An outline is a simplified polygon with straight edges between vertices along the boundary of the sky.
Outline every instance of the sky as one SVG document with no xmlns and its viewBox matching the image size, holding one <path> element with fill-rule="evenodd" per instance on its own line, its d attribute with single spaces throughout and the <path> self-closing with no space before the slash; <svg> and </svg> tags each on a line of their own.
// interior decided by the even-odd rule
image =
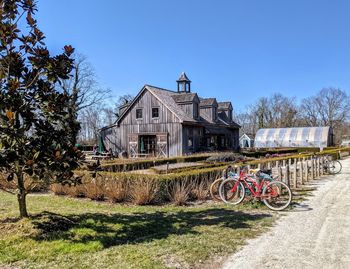
<svg viewBox="0 0 350 269">
<path fill-rule="evenodd" d="M 101 86 L 112 90 L 113 97 L 109 102 L 114 102 L 118 96 L 129 93 L 135 95 L 146 84 L 176 90 L 176 80 L 184 70 L 192 82 L 191 89 L 202 97 L 216 97 L 218 101 L 232 101 L 235 111 L 243 112 L 247 106 L 260 97 L 269 96 L 276 92 L 299 99 L 316 94 L 322 87 L 338 87 L 350 94 L 350 1 L 342 0 L 171 0 L 39 0 L 37 17 L 40 29 L 46 34 L 46 44 L 52 53 L 60 53 L 63 46 L 69 43 L 80 53 L 86 56 L 94 68 Z"/>
</svg>

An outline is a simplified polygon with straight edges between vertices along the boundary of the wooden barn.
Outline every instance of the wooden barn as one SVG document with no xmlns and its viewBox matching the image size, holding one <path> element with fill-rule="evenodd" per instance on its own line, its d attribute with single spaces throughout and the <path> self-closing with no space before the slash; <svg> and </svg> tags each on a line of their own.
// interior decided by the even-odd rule
<svg viewBox="0 0 350 269">
<path fill-rule="evenodd" d="M 106 148 L 111 149 L 115 153 L 126 152 L 129 157 L 167 157 L 184 155 L 202 151 L 225 150 L 237 151 L 239 148 L 239 128 L 241 127 L 232 120 L 232 106 L 231 102 L 219 102 L 214 98 L 200 98 L 196 93 L 191 93 L 191 82 L 188 78 L 184 72 L 177 81 L 177 92 L 148 85 L 144 86 L 133 100 L 127 104 L 119 107 L 119 117 L 115 124 L 102 128 L 100 133 Z"/>
</svg>

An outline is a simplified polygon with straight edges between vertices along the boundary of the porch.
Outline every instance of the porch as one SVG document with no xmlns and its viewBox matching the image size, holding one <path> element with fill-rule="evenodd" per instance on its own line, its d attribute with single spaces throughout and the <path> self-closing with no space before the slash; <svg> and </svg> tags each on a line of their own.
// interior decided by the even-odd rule
<svg viewBox="0 0 350 269">
<path fill-rule="evenodd" d="M 130 158 L 141 158 L 154 157 L 161 158 L 168 157 L 168 133 L 132 133 L 134 134 L 129 134 L 128 138 L 129 142 L 128 150 L 128 154 Z"/>
</svg>

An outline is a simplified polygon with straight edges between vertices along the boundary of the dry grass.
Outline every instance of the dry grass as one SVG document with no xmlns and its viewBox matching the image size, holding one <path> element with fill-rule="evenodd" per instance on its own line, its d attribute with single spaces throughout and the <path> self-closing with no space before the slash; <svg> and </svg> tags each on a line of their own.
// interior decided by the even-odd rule
<svg viewBox="0 0 350 269">
<path fill-rule="evenodd" d="M 77 184 L 79 185 L 71 186 L 65 186 L 67 195 L 78 198 L 81 197 L 86 197 L 87 191 L 87 185 L 83 184 Z"/>
<path fill-rule="evenodd" d="M 120 202 L 126 201 L 128 199 L 130 190 L 130 181 L 126 180 L 114 180 L 112 179 L 107 182 L 106 183 L 106 196 L 110 201 L 115 203 Z"/>
<path fill-rule="evenodd" d="M 149 179 L 145 178 L 147 179 L 143 179 L 135 180 L 132 184 L 130 194 L 131 194 L 131 198 L 133 203 L 139 205 L 145 205 L 150 204 L 155 202 L 157 197 L 157 193 L 159 190 L 159 185 L 157 181 L 153 179 Z"/>
<path fill-rule="evenodd" d="M 68 191 L 68 187 L 61 184 L 58 184 L 56 183 L 51 185 L 51 190 L 54 194 L 59 195 L 66 195 L 68 194 L 67 189 Z"/>
<path fill-rule="evenodd" d="M 90 199 L 95 200 L 101 201 L 105 199 L 105 197 L 106 187 L 103 179 L 101 178 L 95 178 L 97 179 L 92 179 L 92 180 L 85 184 L 84 183 L 86 191 L 85 196 Z"/>
<path fill-rule="evenodd" d="M 208 198 L 210 182 L 219 175 L 221 174 L 221 171 L 211 170 L 211 169 L 199 175 L 194 175 L 186 173 L 173 175 L 155 176 L 127 173 L 115 173 L 103 172 L 97 173 L 97 178 L 93 178 L 91 173 L 79 172 L 83 179 L 83 184 L 72 187 L 54 184 L 51 189 L 55 194 L 62 195 L 68 195 L 74 197 L 86 197 L 95 200 L 107 200 L 114 203 L 124 202 L 127 201 L 139 205 L 144 205 L 170 201 L 177 205 L 182 205 L 186 204 L 188 200 L 193 199 L 204 201 Z"/>
<path fill-rule="evenodd" d="M 207 199 L 209 194 L 209 189 L 210 185 L 209 180 L 203 180 L 197 179 L 195 183 L 193 185 L 192 194 L 193 198 L 198 200 L 203 201 Z"/>
<path fill-rule="evenodd" d="M 172 202 L 176 205 L 184 205 L 187 203 L 191 196 L 191 192 L 193 187 L 193 183 L 189 182 L 189 180 L 183 180 L 181 181 L 175 181 L 170 184 L 169 189 L 169 196 Z"/>
</svg>

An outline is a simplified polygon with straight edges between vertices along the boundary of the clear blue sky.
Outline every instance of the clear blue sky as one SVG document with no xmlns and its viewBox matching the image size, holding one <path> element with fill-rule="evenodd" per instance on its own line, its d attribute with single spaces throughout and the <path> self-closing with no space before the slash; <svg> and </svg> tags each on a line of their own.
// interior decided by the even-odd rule
<svg viewBox="0 0 350 269">
<path fill-rule="evenodd" d="M 323 87 L 338 87 L 350 93 L 350 1 L 330 0 L 239 0 L 123 0 L 39 0 L 39 10 L 38 15 L 39 25 L 46 35 L 48 48 L 57 53 L 63 45 L 70 44 L 87 57 L 94 67 L 102 85 L 111 88 L 115 96 L 127 93 L 136 94 L 145 83 L 171 89 L 176 89 L 176 80 L 181 72 L 185 70 L 192 82 L 192 90 L 204 97 L 216 96 L 218 100 L 231 100 L 236 110 L 244 110 L 245 106 L 261 96 L 268 96 L 275 92 L 280 92 L 288 96 L 304 97 L 314 94 Z"/>
</svg>

